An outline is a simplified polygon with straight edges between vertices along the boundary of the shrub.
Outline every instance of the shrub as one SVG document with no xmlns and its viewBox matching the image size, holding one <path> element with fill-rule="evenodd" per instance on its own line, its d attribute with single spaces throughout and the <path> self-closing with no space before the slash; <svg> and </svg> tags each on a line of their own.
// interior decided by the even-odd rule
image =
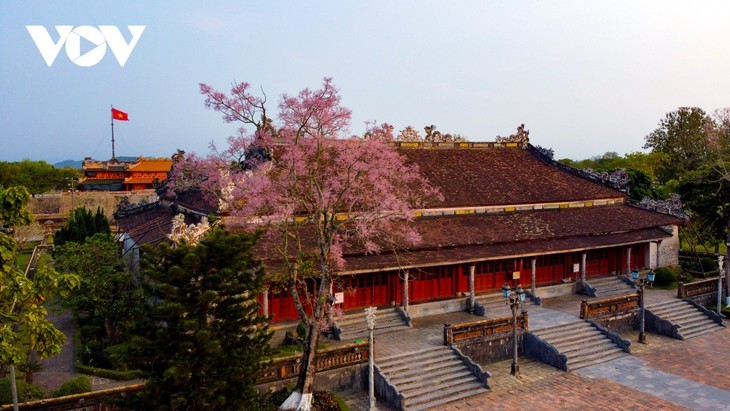
<svg viewBox="0 0 730 411">
<path fill-rule="evenodd" d="M 655 285 L 660 286 L 670 285 L 678 280 L 678 276 L 677 269 L 673 267 L 660 267 L 654 270 L 656 275 L 654 283 Z"/>
<path fill-rule="evenodd" d="M 41 399 L 45 396 L 43 390 L 38 386 L 34 384 L 29 384 L 22 380 L 16 379 L 16 385 L 19 402 L 23 402 L 37 399 Z M 12 396 L 9 377 L 0 378 L 0 404 L 12 404 Z"/>
<path fill-rule="evenodd" d="M 305 339 L 307 335 L 307 327 L 306 325 L 303 321 L 299 323 L 296 330 L 298 337 L 302 338 L 300 339 Z"/>
<path fill-rule="evenodd" d="M 83 375 L 67 380 L 62 384 L 60 388 L 53 393 L 53 397 L 60 397 L 70 395 L 83 393 L 91 391 L 91 382 L 88 377 Z"/>
</svg>

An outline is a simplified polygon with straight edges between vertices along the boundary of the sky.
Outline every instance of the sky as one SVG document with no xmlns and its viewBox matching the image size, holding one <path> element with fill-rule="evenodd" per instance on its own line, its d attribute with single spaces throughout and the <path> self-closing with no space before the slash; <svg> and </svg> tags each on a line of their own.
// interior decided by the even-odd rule
<svg viewBox="0 0 730 411">
<path fill-rule="evenodd" d="M 398 131 L 410 125 L 420 130 L 433 123 L 441 133 L 461 134 L 471 141 L 490 141 L 513 133 L 522 122 L 530 132 L 530 143 L 553 149 L 557 158 L 585 159 L 611 151 L 623 154 L 642 150 L 645 136 L 653 131 L 665 114 L 683 106 L 698 106 L 709 112 L 730 105 L 730 1 L 427 1 L 202 1 L 0 1 L 0 161 L 41 160 L 51 162 L 88 157 L 103 160 L 111 158 L 110 106 L 129 113 L 129 122 L 115 122 L 116 156 L 170 157 L 177 149 L 206 155 L 211 140 L 221 147 L 240 125 L 225 123 L 219 114 L 206 108 L 198 84 L 203 82 L 227 92 L 233 82 L 248 82 L 266 92 L 272 113 L 280 96 L 319 86 L 326 76 L 341 90 L 342 104 L 352 110 L 351 134 L 362 134 L 366 121 L 389 122 Z M 133 39 L 128 25 L 146 26 L 123 67 L 118 62 L 105 36 L 106 52 L 98 63 L 84 68 L 74 63 L 73 41 L 64 42 L 50 68 L 27 30 L 28 25 L 43 25 L 54 44 L 60 41 L 55 26 L 117 26 L 128 44 Z M 93 45 L 82 38 L 80 56 L 94 50 Z"/>
</svg>

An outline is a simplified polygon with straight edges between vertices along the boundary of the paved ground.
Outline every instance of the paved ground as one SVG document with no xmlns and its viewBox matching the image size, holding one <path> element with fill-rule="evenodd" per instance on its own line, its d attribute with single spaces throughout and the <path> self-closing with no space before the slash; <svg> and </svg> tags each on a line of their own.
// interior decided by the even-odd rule
<svg viewBox="0 0 730 411">
<path fill-rule="evenodd" d="M 722 330 L 684 341 L 650 334 L 646 345 L 636 343 L 638 336 L 636 332 L 623 335 L 632 341 L 632 356 L 569 373 L 526 358 L 521 359 L 522 379 L 517 379 L 509 375 L 511 360 L 482 365 L 494 375 L 490 381 L 490 392 L 470 399 L 449 404 L 447 410 L 513 409 L 517 408 L 581 410 L 589 409 L 612 410 L 678 410 L 687 409 L 710 410 L 730 410 L 730 378 L 727 378 L 730 352 L 730 329 Z M 398 352 L 443 345 L 443 324 L 474 321 L 477 317 L 461 312 L 414 319 L 414 329 L 376 336 L 376 358 Z M 54 315 L 52 320 L 68 337 L 62 355 L 44 361 L 44 370 L 36 374 L 36 382 L 49 391 L 56 389 L 68 378 L 74 376 L 74 352 L 70 314 Z M 527 304 L 531 330 L 577 321 L 581 296 L 571 295 L 543 300 L 543 307 Z M 368 410 L 368 393 L 362 392 L 344 397 L 353 410 Z M 646 294 L 647 304 L 673 298 L 676 292 L 651 289 Z M 95 390 L 131 383 L 111 381 L 92 377 Z M 385 402 L 377 400 L 377 410 L 393 410 Z M 328 345 L 339 344 L 328 340 Z"/>
<path fill-rule="evenodd" d="M 687 340 L 677 340 L 654 334 L 648 334 L 648 344 L 639 344 L 637 332 L 628 333 L 623 336 L 633 342 L 631 356 L 568 373 L 526 358 L 521 360 L 522 377 L 517 379 L 509 375 L 511 360 L 482 365 L 494 375 L 490 380 L 490 392 L 465 400 L 452 403 L 442 409 L 451 410 L 511 409 L 522 408 L 540 410 L 546 409 L 577 410 L 593 409 L 602 410 L 730 410 L 730 378 L 727 378 L 730 352 L 730 330 L 723 329 L 715 332 Z M 450 313 L 414 320 L 414 329 L 378 336 L 375 357 L 442 344 L 443 323 L 449 322 L 454 324 L 474 320 L 473 316 L 463 313 Z M 530 316 L 530 329 L 537 329 L 577 321 L 582 296 L 572 295 L 543 300 L 543 307 L 526 306 Z M 675 291 L 648 289 L 646 296 L 647 304 L 675 298 Z M 345 397 L 353 410 L 368 409 L 368 396 L 362 392 Z M 383 400 L 376 403 L 379 410 L 392 410 Z"/>
<path fill-rule="evenodd" d="M 34 374 L 34 382 L 44 389 L 49 394 L 56 390 L 67 380 L 79 375 L 75 369 L 75 348 L 73 334 L 73 324 L 72 313 L 68 310 L 50 309 L 49 317 L 57 328 L 65 334 L 66 340 L 59 355 L 40 361 L 43 366 L 42 370 Z M 136 384 L 142 382 L 142 380 L 119 381 L 93 376 L 88 376 L 92 384 L 92 390 L 96 391 L 106 389 Z"/>
</svg>

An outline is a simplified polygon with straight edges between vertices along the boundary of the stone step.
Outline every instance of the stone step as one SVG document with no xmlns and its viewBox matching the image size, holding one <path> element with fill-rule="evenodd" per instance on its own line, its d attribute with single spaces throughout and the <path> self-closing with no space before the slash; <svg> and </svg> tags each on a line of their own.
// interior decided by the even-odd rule
<svg viewBox="0 0 730 411">
<path fill-rule="evenodd" d="M 619 285 L 614 285 L 609 287 L 605 287 L 597 288 L 597 293 L 610 293 L 619 292 L 630 293 L 634 293 L 637 291 L 636 290 L 627 285 L 623 284 L 617 284 Z"/>
<path fill-rule="evenodd" d="M 457 394 L 479 388 L 483 388 L 482 384 L 476 381 L 474 382 L 453 387 L 443 390 L 429 390 L 428 394 L 412 398 L 405 398 L 405 405 L 407 409 L 411 409 L 411 407 L 426 407 L 425 410 L 434 406 L 434 401 L 441 399 L 448 399 L 450 403 L 453 399 L 452 394 Z"/>
<path fill-rule="evenodd" d="M 709 317 L 703 313 L 697 310 L 693 312 L 679 313 L 675 315 L 669 316 L 661 315 L 660 317 L 668 320 L 672 322 L 679 323 L 690 322 L 698 320 L 708 319 Z"/>
<path fill-rule="evenodd" d="M 572 358 L 574 360 L 585 357 L 590 357 L 596 354 L 610 352 L 615 349 L 619 349 L 617 345 L 607 339 L 603 342 L 595 343 L 581 347 L 577 347 L 566 350 L 560 350 L 561 353 L 567 355 L 569 362 Z"/>
<path fill-rule="evenodd" d="M 558 340 L 564 337 L 568 337 L 572 334 L 576 334 L 596 330 L 591 325 L 585 322 L 578 323 L 568 324 L 565 327 L 546 330 L 533 331 L 533 333 L 540 338 L 546 340 Z"/>
<path fill-rule="evenodd" d="M 569 349 L 576 345 L 584 345 L 589 344 L 592 342 L 604 340 L 606 337 L 600 331 L 596 330 L 594 335 L 584 338 L 577 339 L 558 343 L 550 343 L 553 347 L 560 351 Z"/>
<path fill-rule="evenodd" d="M 571 365 L 574 364 L 586 361 L 590 361 L 597 360 L 609 355 L 620 352 L 625 354 L 625 352 L 619 348 L 614 345 L 614 348 L 605 349 L 598 352 L 594 352 L 588 355 L 572 356 L 568 356 L 567 364 L 569 369 L 572 369 Z"/>
<path fill-rule="evenodd" d="M 578 328 L 582 328 L 590 325 L 586 322 L 581 320 L 574 322 L 560 325 L 552 326 L 534 330 L 531 330 L 532 333 L 538 336 L 547 335 L 559 330 L 566 330 Z"/>
<path fill-rule="evenodd" d="M 631 289 L 621 288 L 623 289 L 604 290 L 600 290 L 600 289 L 596 291 L 596 298 L 606 298 L 618 296 L 623 295 L 629 295 L 634 294 L 637 292 Z"/>
<path fill-rule="evenodd" d="M 686 323 L 680 324 L 681 326 L 679 330 L 680 333 L 690 333 L 699 329 L 703 329 L 709 326 L 715 326 L 718 324 L 708 317 L 707 320 L 693 322 L 691 323 Z"/>
<path fill-rule="evenodd" d="M 607 284 L 611 284 L 619 282 L 624 283 L 622 280 L 617 277 L 588 277 L 586 280 L 587 283 L 592 286 Z"/>
<path fill-rule="evenodd" d="M 480 385 L 480 387 L 465 391 L 452 395 L 447 398 L 437 400 L 433 400 L 427 404 L 413 406 L 407 409 L 417 411 L 432 409 L 438 409 L 442 406 L 449 403 L 473 396 L 483 394 L 489 392 L 487 389 Z"/>
<path fill-rule="evenodd" d="M 680 335 L 684 338 L 682 339 L 687 339 L 696 337 L 716 331 L 724 327 L 722 327 L 716 324 L 716 326 L 712 327 L 708 327 L 692 332 L 680 332 Z"/>
<path fill-rule="evenodd" d="M 341 327 L 344 325 L 355 323 L 367 323 L 366 317 L 364 313 L 359 313 L 355 314 L 351 314 L 345 315 L 339 319 L 336 320 L 337 324 Z M 400 313 L 394 310 L 389 310 L 384 312 L 378 311 L 376 313 L 376 324 L 379 322 L 388 321 L 392 319 L 397 319 L 401 320 L 402 318 Z"/>
<path fill-rule="evenodd" d="M 427 352 L 436 352 L 438 351 L 451 352 L 451 348 L 444 346 L 434 346 L 430 347 L 421 349 L 408 352 L 401 352 L 381 357 L 376 357 L 379 366 L 383 362 L 385 362 L 398 358 L 407 358 L 413 355 L 422 353 Z"/>
<path fill-rule="evenodd" d="M 368 338 L 368 330 L 366 329 L 359 332 L 343 332 L 340 336 L 340 341 L 346 341 L 359 339 Z M 383 328 L 378 328 L 373 331 L 373 334 L 376 335 L 400 331 L 408 330 L 411 328 L 407 325 L 400 325 L 398 326 L 394 326 Z"/>
<path fill-rule="evenodd" d="M 428 379 L 435 375 L 436 377 L 444 375 L 457 374 L 462 372 L 465 370 L 463 362 L 451 363 L 450 365 L 439 368 L 435 368 L 428 373 Z M 401 383 L 407 385 L 416 382 L 422 382 L 426 379 L 423 374 L 419 373 L 418 374 L 408 375 L 407 376 L 395 375 L 395 376 L 386 374 L 386 375 L 390 381 L 400 387 Z M 466 370 L 470 375 L 471 371 Z"/>
<path fill-rule="evenodd" d="M 337 324 L 343 332 L 355 332 L 366 331 L 368 330 L 368 326 L 366 322 L 361 323 L 354 323 L 343 325 Z M 375 329 L 382 329 L 396 326 L 407 325 L 402 319 L 394 319 L 389 321 L 377 322 Z"/>
<path fill-rule="evenodd" d="M 468 376 L 474 378 L 473 374 L 469 370 L 462 366 L 457 369 L 446 368 L 429 374 L 429 381 L 443 381 L 451 379 L 466 377 Z M 405 380 L 399 380 L 398 385 L 399 392 L 403 393 L 415 387 L 421 387 L 424 383 L 423 377 L 419 375 Z"/>
<path fill-rule="evenodd" d="M 434 391 L 452 388 L 467 384 L 478 383 L 473 375 L 469 375 L 468 377 L 464 377 L 446 380 L 439 382 L 431 380 L 429 375 L 429 381 L 425 381 L 420 386 L 420 387 L 409 390 L 398 390 L 405 397 L 416 398 Z"/>
<path fill-rule="evenodd" d="M 669 305 L 656 308 L 652 307 L 648 307 L 651 311 L 657 315 L 668 315 L 677 313 L 696 312 L 700 312 L 696 308 L 688 304 L 677 304 L 673 305 Z"/>
<path fill-rule="evenodd" d="M 405 360 L 386 362 L 379 362 L 378 364 L 385 373 L 396 373 L 400 370 L 405 369 L 416 369 L 423 365 L 429 365 L 433 363 L 459 359 L 454 352 L 450 351 L 448 352 L 425 353 L 415 356 L 413 356 Z"/>
<path fill-rule="evenodd" d="M 674 304 L 684 302 L 680 299 L 679 299 L 673 298 L 675 299 L 670 299 L 655 303 L 654 303 L 649 306 L 654 307 L 659 307 L 661 306 Z"/>
<path fill-rule="evenodd" d="M 581 329 L 573 331 L 567 334 L 550 337 L 549 338 L 539 337 L 540 338 L 554 346 L 558 345 L 569 344 L 574 344 L 577 342 L 583 341 L 585 339 L 603 335 L 600 331 L 596 329 L 591 327 L 591 329 Z"/>
<path fill-rule="evenodd" d="M 604 363 L 609 361 L 627 356 L 628 354 L 620 350 L 619 351 L 603 357 L 595 359 L 588 361 L 581 361 L 573 363 L 568 366 L 568 370 L 572 371 L 598 364 Z"/>
<path fill-rule="evenodd" d="M 396 371 L 384 370 L 383 371 L 388 377 L 390 379 L 395 382 L 400 381 L 408 377 L 415 375 L 419 375 L 423 377 L 433 371 L 450 367 L 456 364 L 463 366 L 463 362 L 455 363 L 455 359 L 451 358 L 443 361 L 435 361 L 428 364 L 422 364 L 417 368 L 403 368 Z"/>
</svg>

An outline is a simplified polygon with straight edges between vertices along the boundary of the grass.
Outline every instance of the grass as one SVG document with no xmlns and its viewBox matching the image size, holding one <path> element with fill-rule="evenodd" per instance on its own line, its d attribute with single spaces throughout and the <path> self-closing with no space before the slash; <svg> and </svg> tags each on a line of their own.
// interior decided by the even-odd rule
<svg viewBox="0 0 730 411">
<path fill-rule="evenodd" d="M 703 252 L 713 254 L 715 253 L 715 249 L 714 245 L 708 244 L 703 244 L 701 245 L 697 245 L 697 252 Z M 724 241 L 722 241 L 719 246 L 719 253 L 725 255 L 727 252 L 727 247 Z M 685 251 L 691 251 L 690 247 L 683 241 L 680 241 L 680 248 Z"/>
<path fill-rule="evenodd" d="M 270 356 L 271 359 L 287 357 L 303 353 L 302 346 L 298 344 L 296 345 L 287 345 L 281 344 L 277 349 L 278 351 Z M 324 343 L 320 343 L 317 348 L 320 351 L 325 349 L 329 346 Z"/>
</svg>

